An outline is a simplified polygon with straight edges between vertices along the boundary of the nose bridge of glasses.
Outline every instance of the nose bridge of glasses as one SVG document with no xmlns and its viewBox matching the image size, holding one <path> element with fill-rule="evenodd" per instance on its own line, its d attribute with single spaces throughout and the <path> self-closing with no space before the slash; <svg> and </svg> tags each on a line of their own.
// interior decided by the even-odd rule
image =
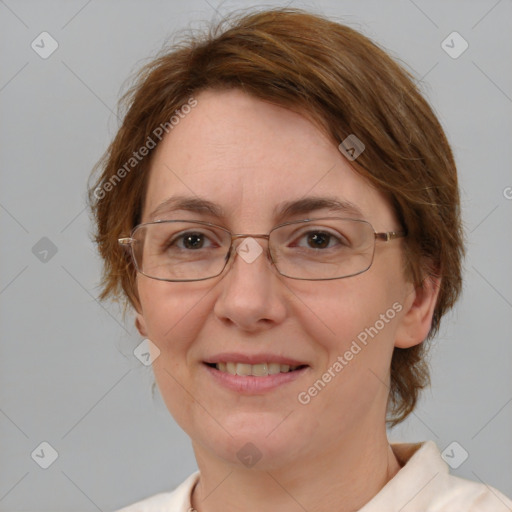
<svg viewBox="0 0 512 512">
<path fill-rule="evenodd" d="M 231 237 L 232 242 L 239 239 L 248 238 L 262 238 L 268 240 L 269 240 L 269 235 L 267 234 L 232 234 Z"/>
<path fill-rule="evenodd" d="M 250 234 L 244 233 L 246 234 L 231 234 L 231 251 L 234 247 L 235 251 L 233 252 L 238 252 L 238 248 L 244 244 L 244 240 L 251 239 L 263 239 L 269 241 L 269 234 Z M 239 239 L 241 241 L 235 244 Z M 260 245 L 256 240 L 254 241 Z M 264 247 L 261 248 L 264 250 Z"/>
</svg>

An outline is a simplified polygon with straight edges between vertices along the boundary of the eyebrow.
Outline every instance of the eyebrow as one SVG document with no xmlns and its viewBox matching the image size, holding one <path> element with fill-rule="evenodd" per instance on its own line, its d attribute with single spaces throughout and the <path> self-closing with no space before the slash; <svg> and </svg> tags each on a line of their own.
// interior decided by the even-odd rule
<svg viewBox="0 0 512 512">
<path fill-rule="evenodd" d="M 331 212 L 350 216 L 361 220 L 364 216 L 360 208 L 351 202 L 331 197 L 323 197 L 311 196 L 296 200 L 286 201 L 276 206 L 273 211 L 273 215 L 277 222 L 281 222 L 288 218 L 300 215 L 306 215 L 317 210 L 325 209 Z M 188 211 L 200 214 L 211 216 L 219 220 L 225 221 L 227 217 L 225 210 L 219 205 L 204 198 L 187 196 L 173 196 L 160 203 L 150 214 L 149 218 L 156 221 L 159 216 L 177 211 Z"/>
</svg>

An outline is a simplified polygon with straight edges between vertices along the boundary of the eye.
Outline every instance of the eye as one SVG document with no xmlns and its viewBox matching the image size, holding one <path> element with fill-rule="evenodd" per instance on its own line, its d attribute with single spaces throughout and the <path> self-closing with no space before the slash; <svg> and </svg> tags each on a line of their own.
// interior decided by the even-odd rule
<svg viewBox="0 0 512 512">
<path fill-rule="evenodd" d="M 322 229 L 316 229 L 314 230 L 309 230 L 296 236 L 292 246 L 311 248 L 316 250 L 321 249 L 329 249 L 339 245 L 341 247 L 349 245 L 345 237 L 340 233 L 335 233 Z"/>
<path fill-rule="evenodd" d="M 313 232 L 307 234 L 307 244 L 311 247 L 316 249 L 329 247 L 329 246 L 332 241 L 332 237 L 329 233 L 321 232 Z"/>
<path fill-rule="evenodd" d="M 186 232 L 175 236 L 169 243 L 169 247 L 175 245 L 181 249 L 187 249 L 194 250 L 212 247 L 213 245 L 211 241 L 204 233 L 198 232 Z"/>
</svg>

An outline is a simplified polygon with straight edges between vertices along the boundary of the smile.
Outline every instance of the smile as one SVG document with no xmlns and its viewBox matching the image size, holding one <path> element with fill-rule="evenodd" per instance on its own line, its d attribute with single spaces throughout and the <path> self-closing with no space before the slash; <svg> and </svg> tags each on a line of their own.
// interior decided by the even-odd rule
<svg viewBox="0 0 512 512">
<path fill-rule="evenodd" d="M 269 363 L 250 364 L 237 362 L 219 362 L 219 363 L 208 365 L 214 367 L 221 372 L 241 376 L 249 376 L 264 377 L 269 375 L 273 375 L 281 373 L 288 373 L 301 368 L 306 365 L 301 365 L 291 366 L 287 364 Z"/>
<path fill-rule="evenodd" d="M 212 362 L 207 362 L 204 366 L 216 384 L 235 392 L 238 394 L 249 395 L 258 395 L 278 389 L 298 379 L 312 369 L 307 365 L 295 365 L 283 364 L 275 362 L 271 363 L 263 363 L 259 362 L 255 364 L 241 363 L 231 361 L 223 362 L 221 361 L 216 363 Z"/>
</svg>

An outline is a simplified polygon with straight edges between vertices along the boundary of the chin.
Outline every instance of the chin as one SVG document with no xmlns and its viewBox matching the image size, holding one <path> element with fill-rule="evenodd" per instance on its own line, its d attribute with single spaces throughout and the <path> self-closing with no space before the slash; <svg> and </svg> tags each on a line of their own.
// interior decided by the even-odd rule
<svg viewBox="0 0 512 512">
<path fill-rule="evenodd" d="M 274 470 L 292 464 L 295 457 L 307 449 L 311 442 L 313 432 L 307 432 L 303 421 L 300 429 L 292 419 L 293 413 L 287 418 L 285 414 L 254 412 L 250 413 L 238 414 L 234 417 L 218 420 L 225 430 L 212 420 L 215 425 L 214 429 L 191 432 L 187 432 L 194 442 L 194 449 L 198 455 L 197 448 L 207 451 L 214 456 L 236 466 L 240 469 L 244 467 L 254 470 Z"/>
</svg>

